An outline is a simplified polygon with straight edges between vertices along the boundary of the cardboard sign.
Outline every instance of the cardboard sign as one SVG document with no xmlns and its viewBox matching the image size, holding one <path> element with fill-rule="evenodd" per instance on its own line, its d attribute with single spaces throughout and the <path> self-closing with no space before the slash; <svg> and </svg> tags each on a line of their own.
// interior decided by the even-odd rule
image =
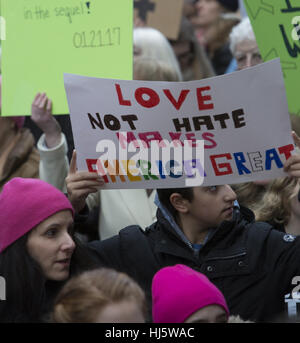
<svg viewBox="0 0 300 343">
<path fill-rule="evenodd" d="M 132 45 L 133 13 L 131 0 L 103 0 L 95 1 L 67 0 L 63 1 L 59 0 L 1 0 L 1 13 L 6 22 L 6 40 L 2 42 L 2 71 L 3 75 L 2 114 L 6 116 L 30 114 L 32 101 L 37 92 L 46 92 L 53 102 L 53 114 L 68 114 L 68 109 L 63 81 L 63 72 L 76 73 L 91 76 L 132 79 Z"/>
<path fill-rule="evenodd" d="M 300 4 L 299 0 L 244 0 L 245 5 L 254 30 L 260 52 L 264 61 L 267 61 L 280 56 L 281 65 L 284 77 L 287 95 L 288 106 L 291 113 L 300 115 L 300 100 L 299 93 L 300 63 Z"/>
<path fill-rule="evenodd" d="M 175 40 L 178 36 L 180 27 L 184 1 L 185 0 L 134 0 L 134 13 L 135 17 L 139 17 L 148 26 L 155 28 L 164 34 L 167 38 Z"/>
<path fill-rule="evenodd" d="M 130 81 L 92 78 L 69 74 L 65 74 L 65 86 L 70 110 L 72 127 L 78 158 L 78 169 L 97 172 L 104 177 L 106 188 L 157 188 L 195 186 L 200 184 L 207 185 L 229 184 L 274 178 L 285 175 L 283 165 L 294 149 L 285 92 L 279 59 L 237 72 L 204 80 L 185 82 L 164 82 Z M 182 148 L 182 154 L 164 154 L 164 147 L 167 152 L 168 143 L 174 147 Z M 185 147 L 191 147 L 193 151 L 192 157 L 186 153 Z"/>
</svg>

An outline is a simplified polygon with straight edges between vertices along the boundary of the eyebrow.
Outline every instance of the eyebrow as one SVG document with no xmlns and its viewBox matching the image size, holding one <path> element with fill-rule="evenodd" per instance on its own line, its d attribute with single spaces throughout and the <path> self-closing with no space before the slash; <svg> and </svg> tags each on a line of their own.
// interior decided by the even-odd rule
<svg viewBox="0 0 300 343">
<path fill-rule="evenodd" d="M 57 221 L 58 222 L 54 222 L 46 226 L 44 226 L 40 227 L 40 230 L 46 230 L 60 226 L 64 225 L 64 223 Z M 72 220 L 67 223 L 67 227 L 69 228 L 73 226 L 74 225 L 74 221 Z M 37 227 L 34 228 L 37 229 Z"/>
</svg>

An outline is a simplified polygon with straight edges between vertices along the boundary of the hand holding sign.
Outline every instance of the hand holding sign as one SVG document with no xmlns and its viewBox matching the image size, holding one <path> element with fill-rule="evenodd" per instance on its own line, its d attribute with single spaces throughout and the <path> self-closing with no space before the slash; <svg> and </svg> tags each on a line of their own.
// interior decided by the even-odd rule
<svg viewBox="0 0 300 343">
<path fill-rule="evenodd" d="M 288 173 L 289 176 L 293 177 L 300 178 L 300 153 L 293 155 L 289 158 L 287 160 L 284 164 L 284 171 Z M 300 138 L 293 130 L 292 135 L 294 142 L 298 149 L 300 149 Z"/>
<path fill-rule="evenodd" d="M 104 183 L 103 179 L 93 172 L 77 171 L 77 165 L 76 161 L 77 159 L 76 150 L 74 150 L 70 164 L 69 172 L 66 181 L 67 190 L 69 199 L 72 205 L 77 213 L 81 211 L 85 207 L 85 203 L 87 196 L 91 193 L 96 193 L 101 187 Z"/>
</svg>

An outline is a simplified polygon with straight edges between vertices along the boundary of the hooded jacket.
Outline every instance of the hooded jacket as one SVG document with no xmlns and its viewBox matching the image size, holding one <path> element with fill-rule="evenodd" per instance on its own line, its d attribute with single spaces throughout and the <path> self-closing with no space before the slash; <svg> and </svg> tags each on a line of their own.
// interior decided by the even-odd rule
<svg viewBox="0 0 300 343">
<path fill-rule="evenodd" d="M 158 220 L 144 231 L 135 225 L 122 229 L 119 235 L 104 241 L 90 243 L 90 247 L 101 265 L 113 268 L 126 273 L 136 280 L 145 291 L 148 302 L 149 309 L 151 312 L 151 285 L 153 276 L 160 268 L 177 264 L 184 264 L 206 275 L 220 290 L 224 294 L 231 315 L 239 315 L 243 320 L 262 321 L 273 321 L 286 310 L 285 300 L 290 297 L 291 291 L 295 286 L 291 283 L 295 276 L 300 275 L 300 237 L 295 237 L 272 229 L 271 224 L 255 222 L 253 213 L 248 209 L 241 207 L 234 216 L 232 221 L 225 221 L 216 229 L 212 231 L 205 243 L 200 249 L 194 249 L 190 242 L 184 239 L 167 216 L 159 208 L 157 214 Z"/>
</svg>

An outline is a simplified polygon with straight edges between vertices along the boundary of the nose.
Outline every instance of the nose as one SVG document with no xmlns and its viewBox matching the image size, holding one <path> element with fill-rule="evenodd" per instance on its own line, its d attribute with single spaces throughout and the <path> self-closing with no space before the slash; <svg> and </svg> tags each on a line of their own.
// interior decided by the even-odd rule
<svg viewBox="0 0 300 343">
<path fill-rule="evenodd" d="M 225 186 L 225 190 L 224 197 L 225 201 L 229 202 L 233 202 L 237 199 L 237 195 L 236 194 L 231 187 L 232 186 L 226 185 Z"/>
<path fill-rule="evenodd" d="M 61 247 L 62 250 L 66 252 L 73 252 L 76 246 L 75 243 L 69 233 L 66 232 L 63 237 Z"/>
</svg>

